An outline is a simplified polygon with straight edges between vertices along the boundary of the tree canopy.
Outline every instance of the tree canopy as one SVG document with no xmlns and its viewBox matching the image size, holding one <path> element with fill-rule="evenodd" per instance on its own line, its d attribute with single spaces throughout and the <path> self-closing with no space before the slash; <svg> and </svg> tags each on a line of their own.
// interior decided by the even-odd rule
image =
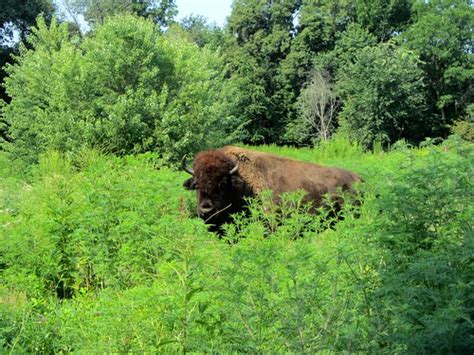
<svg viewBox="0 0 474 355">
<path fill-rule="evenodd" d="M 143 152 L 149 150 L 159 151 L 163 158 L 176 160 L 186 153 L 199 150 L 208 146 L 220 145 L 231 139 L 233 131 L 239 124 L 239 119 L 233 116 L 228 97 L 233 92 L 232 84 L 223 80 L 219 55 L 207 49 L 202 49 L 190 42 L 178 31 L 171 31 L 162 35 L 153 22 L 131 15 L 121 15 L 107 20 L 79 45 L 69 39 L 69 33 L 66 24 L 58 25 L 54 19 L 49 27 L 41 17 L 28 41 L 30 49 L 23 46 L 15 64 L 8 68 L 9 76 L 6 81 L 7 92 L 12 98 L 11 103 L 3 108 L 3 114 L 10 126 L 10 133 L 16 144 L 8 144 L 4 147 L 17 155 L 35 159 L 39 152 L 49 149 L 64 151 L 76 150 L 85 145 L 96 147 L 111 153 L 122 154 Z"/>
<path fill-rule="evenodd" d="M 232 95 L 227 97 L 228 117 L 234 117 L 235 123 L 243 132 L 238 136 L 246 143 L 311 144 L 341 129 L 368 149 L 376 141 L 391 143 L 403 138 L 416 145 L 427 137 L 447 137 L 454 122 L 471 118 L 474 76 L 472 38 L 474 10 L 468 0 L 354 0 L 235 0 L 225 28 L 210 24 L 201 16 L 195 14 L 175 22 L 177 7 L 174 0 L 65 0 L 66 7 L 73 16 L 83 15 L 91 26 L 90 31 L 73 40 L 68 38 L 78 32 L 79 22 L 69 25 L 69 34 L 65 33 L 63 42 L 75 47 L 64 57 L 65 62 L 74 61 L 68 56 L 85 57 L 91 42 L 98 40 L 103 27 L 111 17 L 133 13 L 135 21 L 146 19 L 154 24 L 153 31 L 186 43 L 192 42 L 200 48 L 196 53 L 212 53 L 218 60 L 211 65 L 232 90 Z M 308 102 L 309 92 L 304 89 L 312 86 L 314 72 L 326 72 L 337 107 L 331 120 L 331 129 L 322 134 L 318 129 L 307 130 L 302 107 L 315 107 L 319 104 Z M 122 80 L 121 86 L 137 89 L 132 66 L 138 63 L 134 58 L 120 53 L 114 54 L 129 73 L 122 78 L 105 65 L 101 72 L 102 50 L 97 49 L 97 58 L 91 58 L 90 71 L 98 76 L 85 83 L 105 98 L 107 94 L 96 87 L 107 87 L 105 72 L 115 81 Z M 30 3 L 22 10 L 9 1 L 0 16 L 5 28 L 26 28 L 35 13 L 44 11 L 46 24 L 49 20 L 53 6 L 45 0 Z M 101 43 L 105 48 L 123 35 L 119 30 Z M 119 151 L 135 151 L 135 140 L 130 138 Z M 159 71 L 166 73 L 166 62 L 156 62 L 147 68 L 153 73 L 156 66 L 165 65 Z M 1 129 L 5 139 L 9 122 L 3 118 Z M 142 109 L 137 106 L 130 113 L 140 116 Z M 149 129 L 140 125 L 130 130 L 135 132 Z M 11 96 L 4 98 L 5 103 L 19 93 L 11 90 Z M 127 52 L 127 48 L 117 41 L 117 47 Z M 140 53 L 145 57 L 149 48 L 145 46 Z M 133 39 L 124 41 L 134 49 Z M 217 93 L 208 92 L 209 97 L 220 97 Z M 169 90 L 173 83 L 168 83 L 163 90 Z M 24 64 L 20 58 L 16 71 Z M 109 130 L 119 129 L 113 123 Z M 136 133 L 128 132 L 128 137 L 134 137 Z M 320 107 L 325 113 L 329 107 Z M 199 70 L 209 73 L 203 66 Z M 197 74 L 191 71 L 190 78 Z M 206 90 L 217 88 L 211 85 Z"/>
<path fill-rule="evenodd" d="M 446 136 L 449 132 L 447 127 L 457 119 L 465 116 L 472 97 L 473 68 L 472 29 L 474 10 L 468 1 L 450 0 L 421 1 L 409 0 L 344 1 L 288 0 L 275 1 L 239 0 L 235 2 L 229 19 L 226 58 L 231 76 L 240 83 L 241 92 L 238 105 L 248 125 L 248 142 L 303 143 L 302 137 L 294 137 L 294 131 L 305 131 L 296 127 L 301 120 L 298 111 L 298 100 L 301 91 L 311 80 L 310 76 L 314 69 L 327 71 L 342 90 L 340 94 L 343 104 L 338 112 L 336 126 L 355 127 L 365 120 L 362 127 L 380 130 L 376 135 L 369 134 L 364 138 L 359 134 L 351 134 L 369 147 L 375 138 L 389 142 L 403 138 L 416 144 L 428 136 Z M 403 108 L 409 91 L 414 95 L 414 100 L 423 104 L 398 115 L 411 115 L 403 128 L 396 126 L 399 120 L 387 112 L 377 116 L 384 122 L 375 129 L 370 122 L 370 116 L 357 118 L 356 111 L 347 109 L 356 101 L 370 100 L 364 81 L 380 85 L 376 90 L 380 100 L 395 101 L 388 110 L 394 110 L 398 104 Z M 379 69 L 381 74 L 390 73 L 394 75 L 379 75 L 378 71 L 359 73 L 362 83 L 347 92 L 348 72 L 358 67 L 362 70 L 368 57 L 380 59 Z M 402 67 L 408 63 L 414 65 L 410 78 L 392 70 L 397 66 Z M 393 83 L 398 81 L 407 95 L 397 96 L 391 89 Z M 306 143 L 316 138 L 307 136 Z M 421 125 L 420 114 L 425 116 Z M 392 133 L 386 133 L 389 126 Z M 411 59 L 404 63 L 408 55 Z"/>
</svg>

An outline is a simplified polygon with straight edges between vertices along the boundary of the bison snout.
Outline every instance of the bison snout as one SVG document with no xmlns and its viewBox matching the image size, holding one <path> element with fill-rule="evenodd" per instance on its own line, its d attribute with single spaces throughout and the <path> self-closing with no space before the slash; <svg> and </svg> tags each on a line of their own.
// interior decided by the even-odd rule
<svg viewBox="0 0 474 355">
<path fill-rule="evenodd" d="M 213 211 L 214 208 L 211 202 L 207 201 L 205 201 L 199 205 L 199 214 L 202 215 L 206 215 Z"/>
</svg>

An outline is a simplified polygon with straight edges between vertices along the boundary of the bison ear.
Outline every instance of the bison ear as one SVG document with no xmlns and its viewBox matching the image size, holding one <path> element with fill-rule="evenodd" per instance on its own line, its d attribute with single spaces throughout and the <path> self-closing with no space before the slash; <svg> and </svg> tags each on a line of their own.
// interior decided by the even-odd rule
<svg viewBox="0 0 474 355">
<path fill-rule="evenodd" d="M 183 187 L 187 190 L 196 190 L 196 182 L 194 178 L 190 178 L 186 180 L 185 180 L 183 184 Z"/>
</svg>

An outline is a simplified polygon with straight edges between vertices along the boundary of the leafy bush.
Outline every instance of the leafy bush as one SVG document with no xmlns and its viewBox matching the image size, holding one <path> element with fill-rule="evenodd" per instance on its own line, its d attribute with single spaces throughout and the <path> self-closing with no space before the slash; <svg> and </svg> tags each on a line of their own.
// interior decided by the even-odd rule
<svg viewBox="0 0 474 355">
<path fill-rule="evenodd" d="M 174 30 L 163 36 L 152 22 L 129 15 L 110 18 L 82 42 L 69 38 L 66 24 L 58 25 L 54 20 L 48 28 L 43 19 L 39 17 L 37 28 L 33 29 L 28 41 L 31 49 L 23 46 L 16 63 L 8 68 L 9 76 L 6 81 L 6 90 L 13 100 L 2 108 L 4 117 L 10 124 L 10 134 L 15 143 L 3 145 L 16 155 L 35 161 L 40 153 L 48 149 L 63 151 L 74 151 L 83 146 L 91 146 L 115 154 L 137 153 L 154 150 L 167 159 L 175 159 L 190 151 L 196 151 L 209 146 L 220 145 L 232 139 L 232 133 L 240 122 L 231 114 L 232 86 L 221 76 L 222 66 L 220 57 L 215 53 L 185 40 L 185 36 Z"/>
<path fill-rule="evenodd" d="M 248 210 L 234 216 L 233 223 L 225 226 L 225 237 L 230 243 L 234 243 L 250 235 L 259 235 L 263 238 L 272 237 L 293 240 L 302 237 L 309 237 L 317 235 L 334 225 L 338 221 L 357 213 L 357 208 L 354 197 L 340 191 L 340 197 L 346 204 L 342 207 L 336 205 L 334 200 L 327 196 L 322 199 L 324 207 L 320 207 L 315 210 L 312 205 L 304 202 L 305 191 L 301 190 L 294 192 L 281 194 L 279 204 L 274 201 L 272 190 L 265 190 L 255 198 L 249 200 L 249 206 Z"/>
<path fill-rule="evenodd" d="M 371 148 L 374 142 L 389 143 L 404 138 L 410 141 L 418 142 L 424 135 L 429 124 L 423 115 L 424 109 L 424 101 L 422 77 L 422 73 L 418 66 L 418 60 L 415 54 L 409 51 L 395 48 L 389 44 L 381 44 L 373 47 L 365 47 L 357 53 L 355 62 L 340 68 L 339 79 L 337 86 L 339 94 L 343 100 L 343 106 L 339 117 L 340 129 L 356 140 L 366 148 Z"/>
<path fill-rule="evenodd" d="M 467 353 L 474 348 L 472 320 L 474 299 L 474 258 L 474 242 L 472 230 L 474 198 L 471 180 L 473 173 L 472 147 L 466 146 L 467 154 L 451 154 L 430 148 L 426 156 L 416 158 L 409 152 L 406 160 L 396 175 L 387 179 L 388 183 L 378 202 L 383 213 L 374 227 L 379 244 L 390 253 L 385 260 L 386 266 L 381 271 L 381 286 L 376 295 L 377 301 L 383 305 L 383 313 L 378 316 L 385 320 L 387 333 L 380 335 L 381 343 L 403 345 L 404 350 L 411 353 Z"/>
<path fill-rule="evenodd" d="M 195 201 L 193 194 L 183 190 L 179 181 L 186 176 L 163 167 L 156 153 L 118 158 L 86 150 L 67 155 L 51 152 L 41 156 L 40 163 L 29 174 L 3 171 L 0 218 L 0 326 L 0 345 L 4 351 L 23 352 L 290 352 L 346 351 L 367 353 L 400 352 L 420 353 L 437 352 L 467 353 L 473 348 L 472 327 L 474 283 L 472 224 L 472 146 L 454 138 L 442 145 L 415 149 L 404 148 L 391 152 L 362 153 L 359 146 L 335 141 L 332 147 L 297 150 L 267 146 L 259 149 L 312 161 L 322 157 L 332 164 L 350 168 L 364 175 L 364 201 L 356 215 L 349 209 L 342 220 L 328 228 L 318 216 L 306 214 L 299 193 L 284 196 L 285 203 L 277 210 L 266 193 L 254 201 L 246 218 L 239 216 L 221 241 L 199 219 L 190 217 L 189 208 Z M 11 184 L 3 184 L 10 173 Z"/>
<path fill-rule="evenodd" d="M 462 138 L 470 142 L 474 142 L 474 122 L 470 121 L 466 119 L 467 120 L 459 120 L 454 123 L 451 128 L 452 132 L 453 133 L 458 135 Z"/>
</svg>

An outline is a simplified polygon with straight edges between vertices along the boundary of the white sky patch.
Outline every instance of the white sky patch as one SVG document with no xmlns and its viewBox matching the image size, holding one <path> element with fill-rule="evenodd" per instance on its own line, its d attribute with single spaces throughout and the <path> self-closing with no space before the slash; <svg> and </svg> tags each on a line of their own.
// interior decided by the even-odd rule
<svg viewBox="0 0 474 355">
<path fill-rule="evenodd" d="M 178 14 L 177 19 L 179 20 L 187 16 L 192 14 L 197 15 L 201 15 L 207 18 L 209 23 L 214 23 L 222 27 L 225 23 L 226 19 L 231 13 L 231 8 L 232 0 L 176 0 L 178 10 Z"/>
</svg>

